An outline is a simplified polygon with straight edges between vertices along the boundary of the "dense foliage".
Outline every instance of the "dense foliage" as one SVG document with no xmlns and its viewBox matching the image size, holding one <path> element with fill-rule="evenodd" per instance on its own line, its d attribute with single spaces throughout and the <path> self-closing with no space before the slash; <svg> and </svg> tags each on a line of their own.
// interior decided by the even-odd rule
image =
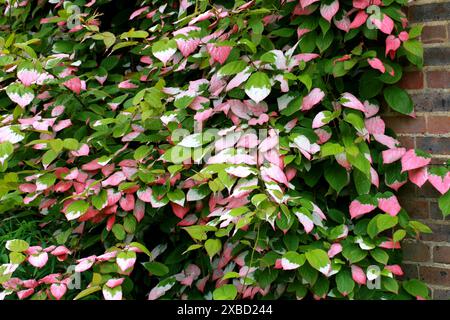
<svg viewBox="0 0 450 320">
<path fill-rule="evenodd" d="M 169 0 L 119 1 L 1 0 L 0 26 L 0 264 L 1 298 L 8 299 L 244 299 L 296 299 L 307 298 L 394 299 L 429 299 L 428 288 L 418 280 L 399 281 L 397 277 L 402 275 L 400 240 L 430 230 L 424 224 L 412 220 L 397 201 L 396 192 L 409 180 L 420 187 L 428 181 L 442 193 L 441 208 L 448 215 L 450 174 L 445 166 L 426 169 L 432 158 L 422 151 L 403 148 L 378 114 L 384 109 L 414 116 L 413 104 L 407 93 L 396 85 L 401 78 L 404 65 L 422 66 L 421 27 L 410 27 L 402 10 L 406 0 L 260 0 L 246 1 Z"/>
</svg>

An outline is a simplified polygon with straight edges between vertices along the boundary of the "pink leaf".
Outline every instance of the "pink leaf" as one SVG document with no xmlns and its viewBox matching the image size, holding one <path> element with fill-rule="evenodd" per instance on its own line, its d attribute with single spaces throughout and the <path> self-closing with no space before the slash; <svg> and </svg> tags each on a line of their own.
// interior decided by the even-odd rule
<svg viewBox="0 0 450 320">
<path fill-rule="evenodd" d="M 381 20 L 377 19 L 376 16 L 377 15 L 373 15 L 369 18 L 372 23 L 381 31 L 386 34 L 390 35 L 392 32 L 394 27 L 394 23 L 393 21 L 388 15 L 384 14 L 383 15 L 383 19 Z"/>
<path fill-rule="evenodd" d="M 314 224 L 312 220 L 307 216 L 299 211 L 296 211 L 295 214 L 299 220 L 299 221 L 303 226 L 305 230 L 306 233 L 310 233 L 312 230 L 314 226 Z"/>
<path fill-rule="evenodd" d="M 380 197 L 378 200 L 378 207 L 383 211 L 387 213 L 392 216 L 395 216 L 400 212 L 401 208 L 400 203 L 399 205 L 397 198 L 393 195 L 387 198 Z"/>
<path fill-rule="evenodd" d="M 385 53 L 386 57 L 391 51 L 394 54 L 400 48 L 401 44 L 401 40 L 392 35 L 391 35 L 386 38 L 386 49 Z"/>
<path fill-rule="evenodd" d="M 409 39 L 409 35 L 408 32 L 404 31 L 403 31 L 399 33 L 398 38 L 403 42 L 407 41 Z"/>
<path fill-rule="evenodd" d="M 37 268 L 41 268 L 45 266 L 48 260 L 48 256 L 47 252 L 36 252 L 38 253 L 31 254 L 27 259 L 30 264 Z"/>
<path fill-rule="evenodd" d="M 386 70 L 385 67 L 383 63 L 380 59 L 376 58 L 372 58 L 367 60 L 370 66 L 375 69 L 380 71 L 381 73 L 385 73 Z"/>
<path fill-rule="evenodd" d="M 400 265 L 386 265 L 385 268 L 386 269 L 393 273 L 395 275 L 399 276 L 403 276 L 404 273 Z"/>
<path fill-rule="evenodd" d="M 386 146 L 390 149 L 394 149 L 400 142 L 397 140 L 391 137 L 384 134 L 373 134 L 374 139 L 378 142 Z"/>
<path fill-rule="evenodd" d="M 178 218 L 183 219 L 184 217 L 189 211 L 190 210 L 189 207 L 183 207 L 175 203 L 171 202 L 170 204 L 172 208 L 173 212 Z"/>
<path fill-rule="evenodd" d="M 365 11 L 361 10 L 362 11 L 358 11 L 358 12 L 351 23 L 349 28 L 352 29 L 356 29 L 360 27 L 367 21 L 368 15 Z"/>
<path fill-rule="evenodd" d="M 117 171 L 119 172 L 116 172 L 105 180 L 101 182 L 103 187 L 110 186 L 116 186 L 120 184 L 122 182 L 126 180 L 126 176 L 125 175 L 122 171 Z"/>
<path fill-rule="evenodd" d="M 372 166 L 370 169 L 371 178 L 371 182 L 374 186 L 378 188 L 379 186 L 379 177 L 377 172 Z"/>
<path fill-rule="evenodd" d="M 149 203 L 151 202 L 152 193 L 152 189 L 150 188 L 145 188 L 147 189 L 137 191 L 137 196 L 140 200 L 144 202 Z"/>
<path fill-rule="evenodd" d="M 372 104 L 368 101 L 366 101 L 364 102 L 365 112 L 365 117 L 368 118 L 369 118 L 375 115 L 379 112 L 379 106 L 374 104 Z"/>
<path fill-rule="evenodd" d="M 303 98 L 301 109 L 303 111 L 307 111 L 311 109 L 316 105 L 322 101 L 325 96 L 325 94 L 322 90 L 318 88 L 314 88 L 308 95 Z"/>
<path fill-rule="evenodd" d="M 134 209 L 135 205 L 135 200 L 133 194 L 126 194 L 124 198 L 121 199 L 119 203 L 121 208 L 125 211 L 131 211 Z"/>
<path fill-rule="evenodd" d="M 364 106 L 355 96 L 350 93 L 347 92 L 342 95 L 342 99 L 346 101 L 341 104 L 345 107 L 365 112 L 365 108 Z"/>
<path fill-rule="evenodd" d="M 229 46 L 218 46 L 214 44 L 208 42 L 207 46 L 207 50 L 213 60 L 213 61 L 218 62 L 221 64 L 225 63 L 233 47 Z"/>
<path fill-rule="evenodd" d="M 360 267 L 356 265 L 352 265 L 351 268 L 352 275 L 352 279 L 357 283 L 361 285 L 365 285 L 366 283 L 366 276 L 364 272 Z"/>
<path fill-rule="evenodd" d="M 131 80 L 127 80 L 123 81 L 118 84 L 118 88 L 123 89 L 133 89 L 138 88 L 138 86 L 130 81 Z"/>
<path fill-rule="evenodd" d="M 149 6 L 144 6 L 146 7 L 143 7 L 134 11 L 130 16 L 129 20 L 131 20 L 138 16 L 144 12 L 149 9 Z"/>
<path fill-rule="evenodd" d="M 251 74 L 251 73 L 247 67 L 246 69 L 245 69 L 234 76 L 228 83 L 225 89 L 225 91 L 229 91 L 239 86 L 246 81 L 247 81 Z"/>
<path fill-rule="evenodd" d="M 424 157 L 416 154 L 416 151 L 413 149 L 411 149 L 405 153 L 401 159 L 402 168 L 402 172 L 403 172 L 423 167 L 427 165 L 431 162 L 431 158 Z"/>
<path fill-rule="evenodd" d="M 430 173 L 428 177 L 428 181 L 442 194 L 446 194 L 450 187 L 450 172 L 447 172 L 445 176 L 443 177 L 440 176 L 432 173 Z"/>
<path fill-rule="evenodd" d="M 25 299 L 34 293 L 34 289 L 30 288 L 31 289 L 27 289 L 19 291 L 17 293 L 18 298 L 21 300 Z"/>
<path fill-rule="evenodd" d="M 144 202 L 140 200 L 136 200 L 135 206 L 133 212 L 134 217 L 136 218 L 137 222 L 139 222 L 144 218 L 145 212 L 145 204 Z"/>
<path fill-rule="evenodd" d="M 390 149 L 383 151 L 382 150 L 383 163 L 385 164 L 389 164 L 394 162 L 402 158 L 402 156 L 406 153 L 406 149 L 404 148 L 393 148 L 395 149 Z"/>
<path fill-rule="evenodd" d="M 323 112 L 324 111 L 320 112 L 315 116 L 313 120 L 312 127 L 314 129 L 319 128 L 325 125 L 326 123 L 323 121 L 326 117 L 325 113 Z"/>
<path fill-rule="evenodd" d="M 304 8 L 318 1 L 321 1 L 319 0 L 300 0 L 300 4 L 302 8 Z"/>
<path fill-rule="evenodd" d="M 95 262 L 96 257 L 97 256 L 93 255 L 91 256 L 77 260 L 77 264 L 78 263 L 75 267 L 75 272 L 79 272 L 80 273 L 90 269 Z"/>
<path fill-rule="evenodd" d="M 65 294 L 67 290 L 67 288 L 65 284 L 59 284 L 55 283 L 50 286 L 50 291 L 52 295 L 57 299 L 55 300 L 60 300 Z"/>
<path fill-rule="evenodd" d="M 283 171 L 278 166 L 271 164 L 269 168 L 265 167 L 264 166 L 261 170 L 261 175 L 266 175 L 271 179 L 279 183 L 282 183 L 286 185 L 289 185 L 288 181 Z"/>
<path fill-rule="evenodd" d="M 345 32 L 348 32 L 350 29 L 351 22 L 349 18 L 345 15 L 344 14 L 341 20 L 336 20 L 336 16 L 334 19 L 334 23 L 338 29 L 339 29 Z"/>
<path fill-rule="evenodd" d="M 350 205 L 349 208 L 350 215 L 352 219 L 359 217 L 372 211 L 376 208 L 376 206 L 372 204 L 366 204 L 362 203 L 358 200 L 353 200 Z"/>
<path fill-rule="evenodd" d="M 379 247 L 386 249 L 401 249 L 400 242 L 395 242 L 391 240 L 387 241 L 385 241 L 380 244 Z"/>
<path fill-rule="evenodd" d="M 125 279 L 126 278 L 111 278 L 104 284 L 110 288 L 114 288 L 122 284 Z"/>
<path fill-rule="evenodd" d="M 178 48 L 184 57 L 188 57 L 194 52 L 198 49 L 200 43 L 200 39 L 184 39 L 180 38 L 175 40 Z"/>
<path fill-rule="evenodd" d="M 77 94 L 80 94 L 82 87 L 81 80 L 77 77 L 75 77 L 68 80 L 63 83 L 64 85 L 65 86 L 72 91 Z"/>
<path fill-rule="evenodd" d="M 424 183 L 428 180 L 428 172 L 427 167 L 423 167 L 421 168 L 410 170 L 408 172 L 409 180 L 413 183 L 419 187 L 422 187 Z"/>
<path fill-rule="evenodd" d="M 29 70 L 30 69 L 22 69 L 17 72 L 17 78 L 22 82 L 24 86 L 29 86 L 32 84 L 36 83 L 40 75 L 40 73 L 33 69 Z"/>
<path fill-rule="evenodd" d="M 322 3 L 320 7 L 320 12 L 323 18 L 329 22 L 331 23 L 332 18 L 335 16 L 339 9 L 339 2 L 338 0 L 334 0 L 331 4 L 327 5 L 327 4 Z"/>
<path fill-rule="evenodd" d="M 328 251 L 328 257 L 331 258 L 332 258 L 341 252 L 343 249 L 342 245 L 339 243 L 333 243 Z"/>
<path fill-rule="evenodd" d="M 385 130 L 385 124 L 383 120 L 378 116 L 377 116 L 365 120 L 365 126 L 368 132 L 373 135 L 374 134 L 384 134 Z"/>
</svg>

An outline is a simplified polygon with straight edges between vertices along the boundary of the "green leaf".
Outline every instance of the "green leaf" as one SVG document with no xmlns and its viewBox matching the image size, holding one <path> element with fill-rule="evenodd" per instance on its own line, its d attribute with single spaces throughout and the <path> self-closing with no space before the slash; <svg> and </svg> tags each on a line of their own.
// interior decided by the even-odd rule
<svg viewBox="0 0 450 320">
<path fill-rule="evenodd" d="M 175 203 L 181 206 L 184 206 L 185 202 L 185 196 L 184 192 L 180 189 L 176 189 L 168 192 L 167 195 L 170 201 Z"/>
<path fill-rule="evenodd" d="M 218 74 L 222 75 L 223 76 L 228 76 L 236 74 L 242 71 L 247 67 L 247 63 L 245 61 L 241 60 L 236 60 L 238 61 L 233 61 L 226 64 L 219 69 Z"/>
<path fill-rule="evenodd" d="M 135 217 L 133 215 L 129 214 L 130 215 L 125 216 L 123 220 L 123 226 L 125 230 L 128 234 L 134 234 L 136 230 L 137 225 L 137 221 Z"/>
<path fill-rule="evenodd" d="M 233 300 L 236 298 L 237 294 L 237 290 L 235 286 L 231 284 L 227 284 L 215 289 L 213 292 L 213 299 L 216 300 Z"/>
<path fill-rule="evenodd" d="M 147 255 L 147 256 L 152 257 L 152 256 L 151 252 L 147 249 L 147 247 L 140 243 L 136 242 L 132 242 L 128 245 L 131 247 L 133 247 L 137 248 Z"/>
<path fill-rule="evenodd" d="M 376 248 L 370 251 L 370 255 L 374 258 L 374 260 L 380 263 L 385 265 L 387 264 L 389 259 L 389 255 L 383 250 L 379 248 Z"/>
<path fill-rule="evenodd" d="M 186 200 L 190 202 L 194 201 L 198 201 L 203 199 L 208 196 L 211 192 L 208 187 L 209 186 L 204 185 L 199 187 L 194 187 L 190 189 L 189 190 L 186 196 Z"/>
<path fill-rule="evenodd" d="M 324 250 L 318 249 L 312 249 L 314 250 L 307 251 L 305 254 L 307 260 L 311 266 L 320 272 L 324 274 L 327 274 L 331 265 L 331 263 L 327 254 Z"/>
<path fill-rule="evenodd" d="M 400 242 L 406 235 L 406 231 L 402 229 L 395 231 L 394 235 L 393 236 L 393 241 L 396 242 Z"/>
<path fill-rule="evenodd" d="M 384 89 L 384 97 L 389 106 L 396 111 L 406 115 L 412 114 L 414 108 L 412 100 L 408 93 L 404 90 L 400 88 L 395 86 L 391 86 Z"/>
<path fill-rule="evenodd" d="M 291 269 L 298 268 L 304 264 L 306 260 L 306 256 L 297 252 L 293 251 L 289 251 L 285 253 L 282 258 L 287 260 L 291 265 Z"/>
<path fill-rule="evenodd" d="M 6 249 L 13 252 L 21 252 L 26 251 L 29 247 L 28 241 L 27 243 L 26 241 L 19 239 L 15 239 L 11 240 L 8 240 L 6 243 Z"/>
<path fill-rule="evenodd" d="M 377 215 L 376 219 L 377 229 L 378 233 L 391 228 L 398 224 L 398 217 L 396 216 L 392 216 L 388 214 L 380 214 L 382 215 Z"/>
<path fill-rule="evenodd" d="M 222 245 L 221 241 L 218 239 L 209 239 L 205 242 L 204 246 L 211 260 L 216 254 L 217 254 L 221 251 Z"/>
<path fill-rule="evenodd" d="M 192 244 L 194 245 L 190 245 L 183 253 L 184 254 L 190 251 L 192 251 L 200 248 L 203 247 L 201 244 Z"/>
<path fill-rule="evenodd" d="M 246 83 L 245 87 L 245 91 L 248 96 L 257 103 L 263 100 L 270 94 L 271 90 L 271 85 L 270 80 L 267 74 L 262 72 L 257 72 L 252 74 Z"/>
<path fill-rule="evenodd" d="M 9 257 L 11 265 L 12 264 L 20 264 L 25 261 L 26 257 L 25 255 L 19 252 L 10 252 Z"/>
<path fill-rule="evenodd" d="M 59 154 L 59 153 L 56 152 L 50 149 L 45 152 L 42 159 L 42 164 L 46 167 L 50 164 L 51 164 L 52 161 L 56 159 Z"/>
<path fill-rule="evenodd" d="M 410 30 L 409 31 L 409 39 L 413 39 L 419 37 L 421 35 L 423 27 L 423 25 L 419 24 L 415 24 L 417 25 L 412 26 Z"/>
<path fill-rule="evenodd" d="M 354 169 L 352 173 L 353 173 L 353 178 L 357 192 L 360 195 L 368 194 L 370 192 L 371 186 L 371 180 L 363 173 L 359 170 L 358 169 Z"/>
<path fill-rule="evenodd" d="M 195 226 L 184 227 L 183 229 L 187 231 L 190 236 L 195 240 L 207 240 L 207 232 L 210 231 L 216 231 L 216 228 L 212 226 L 202 225 L 193 225 Z"/>
<path fill-rule="evenodd" d="M 345 168 L 336 163 L 331 164 L 325 167 L 324 175 L 326 180 L 335 191 L 339 194 L 342 189 L 347 185 L 349 181 L 348 174 Z"/>
<path fill-rule="evenodd" d="M 148 271 L 153 275 L 158 276 L 163 276 L 169 273 L 169 268 L 165 265 L 161 263 L 157 262 L 147 262 L 143 263 L 144 268 Z"/>
<path fill-rule="evenodd" d="M 130 30 L 130 31 L 122 33 L 120 37 L 120 39 L 133 38 L 146 38 L 149 36 L 148 32 L 141 30 Z"/>
<path fill-rule="evenodd" d="M 427 298 L 429 293 L 429 291 L 426 285 L 422 282 L 418 280 L 414 279 L 411 280 L 403 282 L 403 286 L 406 291 L 410 294 L 415 297 L 419 296 L 423 298 Z"/>
<path fill-rule="evenodd" d="M 340 154 L 341 153 L 345 150 L 343 146 L 337 143 L 329 142 L 327 142 L 321 146 L 321 156 L 322 158 L 325 157 L 332 155 Z"/>
<path fill-rule="evenodd" d="M 381 285 L 383 289 L 393 293 L 397 294 L 399 289 L 399 285 L 397 281 L 395 279 L 387 277 L 382 277 Z"/>
<path fill-rule="evenodd" d="M 67 207 L 65 215 L 66 215 L 67 220 L 73 220 L 78 218 L 83 215 L 87 211 L 89 207 L 89 203 L 83 200 L 78 200 L 73 202 Z"/>
<path fill-rule="evenodd" d="M 432 233 L 432 231 L 429 227 L 422 223 L 418 221 L 410 221 L 409 224 L 409 226 L 413 228 L 417 233 Z"/>
<path fill-rule="evenodd" d="M 105 189 L 102 189 L 98 194 L 91 197 L 91 202 L 94 207 L 98 210 L 100 210 L 107 206 L 108 201 L 107 200 L 107 193 Z"/>
<path fill-rule="evenodd" d="M 153 149 L 149 146 L 143 145 L 136 149 L 133 156 L 135 160 L 141 160 L 148 156 L 152 150 Z"/>
<path fill-rule="evenodd" d="M 338 291 L 344 295 L 347 295 L 353 291 L 355 284 L 355 283 L 352 278 L 352 276 L 349 270 L 344 270 L 339 272 L 336 276 L 336 282 Z"/>
<path fill-rule="evenodd" d="M 78 300 L 94 293 L 101 290 L 101 287 L 97 285 L 88 288 L 80 292 L 74 299 L 74 300 Z"/>
<path fill-rule="evenodd" d="M 113 228 L 112 226 L 112 231 L 114 235 L 116 238 L 117 239 L 121 241 L 125 239 L 126 235 L 126 232 L 123 225 L 121 224 L 114 224 Z"/>
<path fill-rule="evenodd" d="M 367 255 L 367 251 L 363 250 L 358 246 L 354 245 L 347 245 L 343 247 L 342 255 L 349 261 L 349 262 L 353 264 L 358 262 L 364 259 Z"/>
<path fill-rule="evenodd" d="M 444 195 L 439 198 L 438 203 L 440 209 L 445 217 L 449 215 L 450 215 L 450 190 L 444 194 Z"/>
</svg>

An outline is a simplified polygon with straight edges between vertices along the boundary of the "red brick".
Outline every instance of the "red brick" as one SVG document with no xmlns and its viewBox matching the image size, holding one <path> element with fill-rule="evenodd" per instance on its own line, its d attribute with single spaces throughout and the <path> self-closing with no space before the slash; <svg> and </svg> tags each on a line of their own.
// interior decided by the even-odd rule
<svg viewBox="0 0 450 320">
<path fill-rule="evenodd" d="M 444 220 L 448 221 L 450 220 L 450 216 L 444 217 L 441 210 L 438 205 L 438 202 L 436 201 L 431 201 L 430 204 L 430 218 L 434 220 Z"/>
<path fill-rule="evenodd" d="M 422 198 L 438 198 L 441 196 L 439 192 L 429 183 L 425 183 L 421 188 L 418 188 L 418 187 L 414 185 L 414 186 L 416 189 L 416 196 Z"/>
<path fill-rule="evenodd" d="M 422 199 L 404 198 L 400 198 L 400 203 L 404 209 L 408 212 L 409 216 L 414 219 L 427 219 L 429 216 L 429 205 L 428 200 Z"/>
<path fill-rule="evenodd" d="M 415 148 L 415 137 L 405 136 L 399 136 L 398 135 L 397 140 L 399 140 L 402 146 L 409 149 Z"/>
<path fill-rule="evenodd" d="M 433 261 L 436 262 L 441 263 L 450 264 L 450 246 L 435 246 L 433 252 Z"/>
<path fill-rule="evenodd" d="M 403 257 L 405 261 L 420 262 L 425 262 L 430 261 L 431 257 L 430 250 L 429 246 L 424 243 L 420 242 L 414 242 L 406 241 L 402 243 L 403 253 Z"/>
<path fill-rule="evenodd" d="M 444 290 L 446 289 L 433 289 L 433 300 L 450 300 L 450 289 Z"/>
<path fill-rule="evenodd" d="M 384 117 L 385 122 L 387 127 L 393 129 L 397 133 L 426 133 L 426 118 L 423 116 L 419 116 L 415 118 L 410 117 L 406 116 L 398 116 L 394 117 Z"/>
<path fill-rule="evenodd" d="M 427 85 L 428 88 L 450 88 L 450 72 L 446 70 L 438 70 L 434 71 L 429 71 L 426 73 Z"/>
<path fill-rule="evenodd" d="M 430 153 L 433 154 L 445 155 L 450 154 L 450 149 L 449 138 L 441 137 L 416 137 L 416 146 L 417 148 Z"/>
<path fill-rule="evenodd" d="M 431 228 L 432 232 L 432 233 L 428 234 L 422 233 L 420 236 L 421 239 L 425 241 L 444 242 L 450 242 L 450 225 L 439 224 L 430 222 L 426 222 L 426 225 Z"/>
<path fill-rule="evenodd" d="M 418 267 L 416 264 L 404 263 L 402 265 L 402 270 L 404 271 L 404 275 L 400 278 L 407 279 L 418 279 L 419 277 Z"/>
<path fill-rule="evenodd" d="M 419 190 L 419 188 L 413 184 L 411 183 L 407 183 L 401 187 L 398 191 L 398 196 L 401 198 L 405 198 L 416 197 L 417 193 Z"/>
<path fill-rule="evenodd" d="M 450 116 L 438 116 L 428 115 L 427 118 L 427 131 L 428 133 L 437 134 L 445 134 L 450 132 Z"/>
<path fill-rule="evenodd" d="M 423 30 L 422 31 L 421 39 L 423 43 L 441 43 L 446 41 L 447 37 L 447 29 L 445 25 L 437 25 L 435 26 L 424 26 Z"/>
<path fill-rule="evenodd" d="M 444 286 L 450 286 L 450 269 L 437 267 L 433 267 L 419 266 L 419 270 L 420 278 L 421 280 L 427 282 L 425 283 Z"/>
<path fill-rule="evenodd" d="M 404 73 L 402 79 L 399 83 L 400 86 L 405 89 L 422 89 L 424 86 L 424 77 L 422 72 L 420 71 L 411 71 L 413 72 L 408 72 Z"/>
</svg>

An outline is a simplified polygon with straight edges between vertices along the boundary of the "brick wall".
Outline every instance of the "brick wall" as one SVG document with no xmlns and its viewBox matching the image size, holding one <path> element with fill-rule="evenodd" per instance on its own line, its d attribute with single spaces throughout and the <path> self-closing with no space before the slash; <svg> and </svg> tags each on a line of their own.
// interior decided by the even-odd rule
<svg viewBox="0 0 450 320">
<path fill-rule="evenodd" d="M 400 139 L 406 146 L 420 148 L 433 154 L 433 164 L 441 164 L 450 158 L 450 4 L 450 0 L 419 0 L 410 2 L 408 13 L 411 24 L 423 24 L 422 42 L 424 43 L 424 70 L 407 70 L 401 85 L 410 92 L 415 103 L 417 118 L 387 116 L 386 121 L 388 125 L 399 133 Z M 432 234 L 423 235 L 420 239 L 405 241 L 403 245 L 406 276 L 418 278 L 428 283 L 432 291 L 434 299 L 450 299 L 450 217 L 444 219 L 437 205 L 436 200 L 440 195 L 427 183 L 421 190 L 412 185 L 407 185 L 400 189 L 402 204 L 412 217 L 427 224 L 433 230 Z"/>
</svg>

